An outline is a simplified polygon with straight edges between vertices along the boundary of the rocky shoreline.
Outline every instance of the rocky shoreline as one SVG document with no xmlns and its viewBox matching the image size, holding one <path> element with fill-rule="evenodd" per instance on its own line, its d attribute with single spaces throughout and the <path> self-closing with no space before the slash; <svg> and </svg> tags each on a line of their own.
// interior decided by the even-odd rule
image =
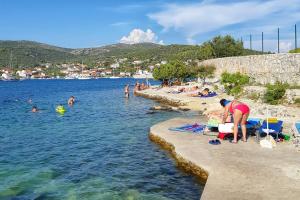
<svg viewBox="0 0 300 200">
<path fill-rule="evenodd" d="M 220 93 L 215 97 L 207 98 L 193 97 L 187 96 L 183 94 L 175 94 L 169 93 L 169 88 L 163 88 L 159 89 L 155 88 L 151 88 L 146 90 L 136 92 L 136 96 L 141 96 L 145 98 L 151 99 L 170 106 L 173 107 L 177 107 L 182 110 L 186 109 L 194 111 L 199 111 L 205 115 L 209 114 L 210 112 L 222 109 L 219 103 L 220 99 L 224 98 L 232 100 L 234 98 L 224 93 Z M 281 105 L 268 105 L 261 102 L 256 102 L 247 98 L 242 98 L 238 100 L 246 103 L 250 106 L 251 110 L 250 117 L 260 118 L 263 119 L 269 117 L 275 117 L 284 121 L 284 132 L 288 135 L 292 126 L 295 121 L 299 121 L 300 117 L 300 107 Z"/>
</svg>

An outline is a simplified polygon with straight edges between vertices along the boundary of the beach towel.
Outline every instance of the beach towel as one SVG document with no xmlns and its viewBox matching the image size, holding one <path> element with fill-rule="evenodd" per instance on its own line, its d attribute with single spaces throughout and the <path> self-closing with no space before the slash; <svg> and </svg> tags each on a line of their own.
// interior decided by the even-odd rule
<svg viewBox="0 0 300 200">
<path fill-rule="evenodd" d="M 203 125 L 195 123 L 196 124 L 187 124 L 183 126 L 174 128 L 170 128 L 168 129 L 172 131 L 185 132 L 199 133 L 203 133 L 206 127 L 207 126 Z"/>
<path fill-rule="evenodd" d="M 207 95 L 205 96 L 200 96 L 200 98 L 207 98 L 217 96 L 217 93 L 216 92 L 212 92 Z"/>
<path fill-rule="evenodd" d="M 278 138 L 278 134 L 280 134 L 282 130 L 283 123 L 284 122 L 280 120 L 279 119 L 277 123 L 269 123 L 268 128 L 267 126 L 267 122 L 268 121 L 264 120 L 262 125 L 261 126 L 259 130 L 260 135 L 262 136 L 266 136 L 267 135 L 266 131 L 267 133 L 267 127 L 269 130 L 269 135 L 270 135 L 277 139 Z"/>
</svg>

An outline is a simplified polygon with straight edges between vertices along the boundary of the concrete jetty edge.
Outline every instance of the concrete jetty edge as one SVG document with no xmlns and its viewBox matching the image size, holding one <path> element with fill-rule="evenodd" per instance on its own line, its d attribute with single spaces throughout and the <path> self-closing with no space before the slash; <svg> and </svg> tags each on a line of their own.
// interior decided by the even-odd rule
<svg viewBox="0 0 300 200">
<path fill-rule="evenodd" d="M 209 173 L 204 169 L 188 160 L 176 153 L 175 148 L 172 144 L 168 143 L 167 141 L 160 137 L 150 132 L 149 135 L 149 139 L 153 142 L 159 145 L 164 149 L 170 152 L 171 154 L 175 159 L 177 163 L 177 165 L 185 171 L 194 175 L 198 177 L 201 182 L 201 183 L 205 184 L 205 183 L 208 178 Z"/>
</svg>

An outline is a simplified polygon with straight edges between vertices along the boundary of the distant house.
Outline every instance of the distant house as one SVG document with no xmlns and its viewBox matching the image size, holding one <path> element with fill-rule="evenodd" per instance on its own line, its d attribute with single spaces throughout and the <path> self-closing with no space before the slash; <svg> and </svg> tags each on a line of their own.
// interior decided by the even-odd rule
<svg viewBox="0 0 300 200">
<path fill-rule="evenodd" d="M 112 68 L 119 68 L 120 67 L 119 63 L 115 63 L 110 66 Z"/>
<path fill-rule="evenodd" d="M 19 70 L 15 73 L 21 78 L 29 78 L 30 76 L 27 72 L 26 70 Z"/>
<path fill-rule="evenodd" d="M 103 72 L 107 75 L 111 75 L 112 74 L 112 70 L 106 70 Z"/>
<path fill-rule="evenodd" d="M 143 63 L 143 61 L 139 60 L 135 60 L 137 61 L 133 61 L 133 64 L 138 65 Z"/>
<path fill-rule="evenodd" d="M 123 77 L 125 77 L 126 76 L 126 72 L 120 72 L 120 76 Z"/>
</svg>

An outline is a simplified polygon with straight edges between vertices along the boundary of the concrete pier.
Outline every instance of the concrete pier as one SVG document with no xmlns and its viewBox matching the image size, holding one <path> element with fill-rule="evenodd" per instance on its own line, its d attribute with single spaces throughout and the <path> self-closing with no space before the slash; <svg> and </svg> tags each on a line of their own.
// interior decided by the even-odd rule
<svg viewBox="0 0 300 200">
<path fill-rule="evenodd" d="M 251 137 L 246 143 L 239 141 L 239 144 L 232 144 L 227 141 L 221 141 L 222 145 L 211 145 L 207 142 L 215 137 L 198 134 L 171 131 L 167 130 L 171 127 L 178 127 L 188 123 L 199 123 L 200 119 L 190 119 L 176 118 L 154 125 L 150 130 L 150 138 L 168 149 L 182 166 L 196 175 L 206 180 L 206 185 L 201 197 L 202 200 L 226 199 L 230 200 L 237 199 L 253 199 L 257 200 L 262 199 L 268 200 L 272 199 L 289 199 L 294 200 L 300 198 L 300 155 L 293 146 L 282 143 L 278 144 L 273 150 L 261 148 Z"/>
</svg>

